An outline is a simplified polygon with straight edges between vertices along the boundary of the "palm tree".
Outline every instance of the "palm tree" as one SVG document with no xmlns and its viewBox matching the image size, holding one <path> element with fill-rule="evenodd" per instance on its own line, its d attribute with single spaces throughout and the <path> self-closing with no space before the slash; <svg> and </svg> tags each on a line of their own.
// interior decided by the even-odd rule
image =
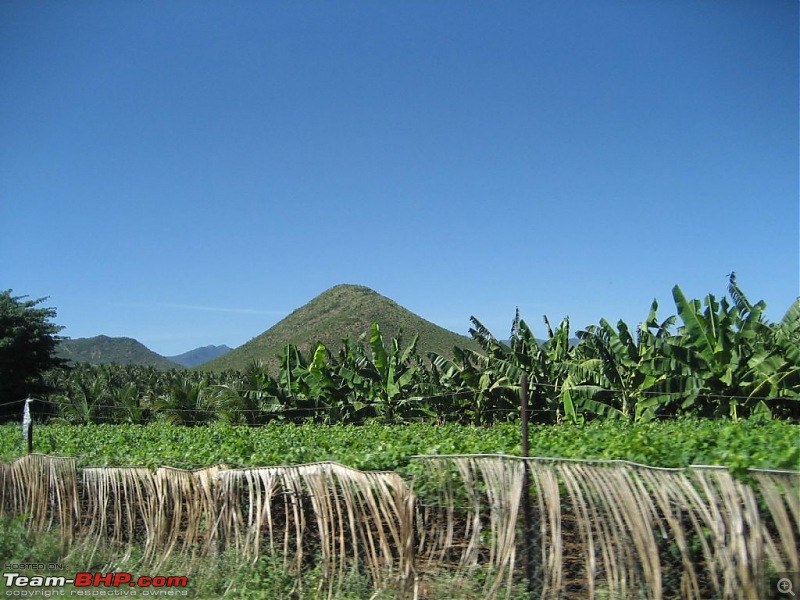
<svg viewBox="0 0 800 600">
<path fill-rule="evenodd" d="M 172 423 L 184 425 L 197 425 L 207 423 L 218 418 L 218 414 L 213 403 L 213 394 L 210 394 L 208 380 L 204 377 L 197 378 L 186 374 L 182 379 L 172 382 L 168 391 L 157 399 L 154 408 L 158 414 L 162 414 Z"/>
<path fill-rule="evenodd" d="M 218 382 L 209 386 L 209 397 L 221 420 L 231 423 L 242 423 L 250 425 L 263 425 L 274 419 L 283 419 L 285 406 L 281 399 L 276 380 L 269 373 L 265 364 L 254 359 L 243 372 L 229 371 L 221 374 Z"/>
<path fill-rule="evenodd" d="M 107 381 L 98 370 L 90 365 L 79 365 L 72 369 L 68 380 L 62 392 L 56 396 L 61 415 L 70 422 L 84 424 L 102 422 L 112 415 L 105 414 L 109 405 Z"/>
</svg>

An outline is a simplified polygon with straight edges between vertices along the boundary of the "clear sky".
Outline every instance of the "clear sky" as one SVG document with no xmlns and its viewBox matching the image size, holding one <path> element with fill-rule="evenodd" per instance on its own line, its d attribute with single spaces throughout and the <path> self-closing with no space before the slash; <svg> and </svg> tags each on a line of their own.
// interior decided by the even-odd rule
<svg viewBox="0 0 800 600">
<path fill-rule="evenodd" d="M 49 301 L 69 337 L 130 336 L 168 356 L 207 344 L 241 345 L 334 284 L 364 284 L 438 325 L 466 334 L 473 314 L 500 337 L 508 334 L 516 307 L 541 338 L 543 314 L 556 323 L 568 315 L 574 331 L 604 318 L 636 324 L 646 317 L 652 299 L 659 298 L 662 318 L 675 313 L 670 291 L 677 282 L 688 296 L 724 295 L 731 270 L 750 299 L 767 301 L 769 319 L 778 320 L 800 293 L 798 0 L 539 0 L 487 2 L 452 1 L 86 0 L 80 2 L 4 0 L 0 4 L 0 289 Z"/>
</svg>

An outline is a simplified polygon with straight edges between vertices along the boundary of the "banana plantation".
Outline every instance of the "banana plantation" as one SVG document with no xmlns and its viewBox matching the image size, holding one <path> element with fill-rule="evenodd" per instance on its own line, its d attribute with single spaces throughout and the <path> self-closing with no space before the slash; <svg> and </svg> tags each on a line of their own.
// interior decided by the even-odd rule
<svg viewBox="0 0 800 600">
<path fill-rule="evenodd" d="M 75 423 L 145 423 L 161 421 L 194 426 L 215 421 L 254 425 L 274 422 L 362 423 L 373 418 L 389 423 L 420 421 L 488 424 L 517 418 L 522 374 L 528 374 L 532 417 L 537 422 L 580 422 L 602 417 L 638 421 L 685 415 L 739 419 L 755 416 L 797 419 L 800 415 L 800 299 L 792 305 L 778 323 L 764 318 L 765 303 L 749 301 L 731 274 L 726 298 L 687 299 L 677 285 L 672 289 L 677 314 L 660 320 L 655 300 L 646 319 L 633 329 L 621 320 L 615 325 L 605 320 L 574 333 L 567 318 L 556 327 L 544 318 L 546 337 L 539 339 L 517 311 L 508 338 L 496 337 L 473 316 L 470 332 L 481 350 L 454 348 L 451 357 L 437 354 L 419 355 L 416 337 L 407 342 L 400 337 L 385 340 L 378 324 L 372 324 L 369 338 L 344 339 L 338 349 L 318 344 L 305 352 L 290 344 L 284 349 L 277 374 L 255 361 L 244 372 L 160 371 L 148 367 L 79 365 L 47 374 L 51 392 L 39 414 Z"/>
<path fill-rule="evenodd" d="M 285 346 L 276 371 L 256 361 L 243 371 L 162 371 L 147 367 L 81 364 L 47 372 L 50 393 L 35 400 L 36 419 L 50 422 L 29 431 L 27 456 L 17 423 L 0 425 L 0 550 L 17 562 L 42 561 L 43 547 L 51 546 L 55 563 L 72 560 L 76 571 L 163 568 L 190 575 L 197 597 L 390 598 L 763 598 L 785 574 L 798 572 L 797 548 L 800 393 L 800 298 L 777 323 L 766 320 L 764 302 L 751 303 L 731 276 L 726 297 L 691 300 L 674 287 L 675 315 L 659 319 L 656 301 L 638 327 L 606 321 L 572 332 L 567 318 L 554 327 L 545 317 L 544 334 L 538 337 L 517 311 L 508 336 L 496 337 L 474 317 L 470 332 L 479 349 L 456 348 L 448 355 L 418 352 L 418 338 L 385 337 L 376 322 L 360 340 L 343 339 L 338 348 Z M 530 447 L 520 455 L 520 394 L 526 386 L 533 423 Z M 225 573 L 221 579 L 205 581 L 203 573 Z"/>
</svg>

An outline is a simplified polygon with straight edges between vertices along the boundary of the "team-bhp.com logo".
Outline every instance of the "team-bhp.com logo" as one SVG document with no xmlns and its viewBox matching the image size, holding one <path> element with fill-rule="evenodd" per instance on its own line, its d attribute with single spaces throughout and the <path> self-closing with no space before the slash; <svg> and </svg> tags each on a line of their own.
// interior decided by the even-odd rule
<svg viewBox="0 0 800 600">
<path fill-rule="evenodd" d="M 134 577 L 128 572 L 103 573 L 78 572 L 73 579 L 62 576 L 33 576 L 16 573 L 4 573 L 6 589 L 5 595 L 11 597 L 95 596 L 186 596 L 188 581 L 187 576 L 144 576 Z M 70 585 L 75 587 L 69 590 L 59 589 Z"/>
</svg>

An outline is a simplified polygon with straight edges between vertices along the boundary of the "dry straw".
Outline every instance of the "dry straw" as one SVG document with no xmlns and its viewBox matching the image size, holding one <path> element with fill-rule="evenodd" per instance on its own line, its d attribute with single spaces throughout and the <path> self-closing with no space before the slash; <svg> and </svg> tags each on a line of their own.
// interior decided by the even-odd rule
<svg viewBox="0 0 800 600">
<path fill-rule="evenodd" d="M 9 464 L 0 463 L 0 482 L 2 486 L 0 496 L 0 517 L 27 515 L 29 529 L 40 530 L 58 528 L 65 543 L 69 543 L 75 530 L 79 513 L 76 462 L 74 458 L 51 457 L 38 454 L 29 454 Z"/>
<path fill-rule="evenodd" d="M 316 596 L 337 598 L 354 572 L 366 576 L 377 590 L 395 590 L 398 597 L 421 598 L 426 583 L 446 572 L 450 595 L 466 590 L 486 598 L 505 597 L 521 579 L 522 554 L 536 552 L 539 579 L 534 583 L 542 598 L 668 597 L 729 599 L 764 596 L 768 572 L 799 571 L 800 472 L 751 470 L 743 482 L 723 468 L 658 469 L 627 462 L 519 458 L 495 455 L 418 457 L 424 468 L 413 489 L 395 472 L 362 472 L 333 462 L 231 470 L 221 466 L 192 471 L 169 468 L 85 468 L 79 480 L 74 459 L 30 455 L 0 466 L 0 517 L 24 515 L 31 530 L 59 530 L 67 545 L 79 533 L 92 552 L 108 542 L 122 549 L 124 561 L 139 547 L 144 562 L 158 567 L 174 556 L 189 565 L 196 557 L 230 550 L 253 563 L 266 556 L 276 567 L 295 574 L 299 593 L 304 569 L 312 565 L 321 571 Z M 539 520 L 530 540 L 520 526 L 525 468 L 530 478 L 532 507 Z"/>
<path fill-rule="evenodd" d="M 438 478 L 440 491 L 434 506 L 420 506 L 420 555 L 427 559 L 418 563 L 422 576 L 450 563 L 458 580 L 468 581 L 477 569 L 487 573 L 484 597 L 494 597 L 522 572 L 505 568 L 507 558 L 534 544 L 540 570 L 536 587 L 544 598 L 643 597 L 657 599 L 678 595 L 682 598 L 735 598 L 764 596 L 768 567 L 775 571 L 798 570 L 798 525 L 800 521 L 800 473 L 752 470 L 750 485 L 736 479 L 724 468 L 659 469 L 622 461 L 591 461 L 548 459 L 522 459 L 505 456 L 419 456 L 425 463 L 427 489 Z M 512 529 L 519 509 L 518 464 L 528 465 L 535 507 L 539 513 L 538 540 L 515 539 Z"/>
<path fill-rule="evenodd" d="M 219 473 L 220 508 L 215 537 L 234 547 L 245 557 L 255 562 L 263 552 L 282 561 L 282 568 L 297 575 L 297 586 L 301 585 L 300 574 L 306 564 L 317 563 L 322 575 L 317 593 L 333 598 L 341 591 L 345 578 L 355 571 L 364 570 L 378 589 L 390 586 L 409 590 L 414 578 L 412 535 L 414 498 L 405 482 L 396 473 L 362 472 L 334 463 L 327 462 L 299 466 L 258 468 L 223 471 Z"/>
</svg>

